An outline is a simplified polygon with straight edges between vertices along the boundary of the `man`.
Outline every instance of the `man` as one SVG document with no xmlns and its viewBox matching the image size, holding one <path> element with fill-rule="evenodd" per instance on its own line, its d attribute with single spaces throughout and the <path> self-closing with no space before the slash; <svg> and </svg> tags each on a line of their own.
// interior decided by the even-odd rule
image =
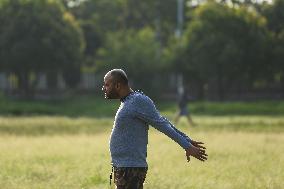
<svg viewBox="0 0 284 189">
<path fill-rule="evenodd" d="M 202 142 L 197 142 L 192 140 L 183 133 L 178 130 L 165 118 L 160 115 L 152 100 L 141 92 L 134 92 L 129 86 L 127 76 L 123 70 L 119 69 L 113 69 L 106 74 L 104 78 L 104 84 L 102 89 L 105 94 L 105 98 L 110 99 L 120 99 L 121 103 L 119 108 L 116 114 L 113 128 L 110 139 L 110 150 L 114 172 L 114 181 L 117 189 L 143 189 L 143 184 L 146 177 L 148 166 L 146 160 L 147 155 L 148 133 L 149 125 L 151 125 L 158 130 L 165 134 L 180 145 L 185 150 L 187 159 L 189 162 L 191 156 L 203 161 L 207 160 L 207 156 Z"/>
<path fill-rule="evenodd" d="M 174 122 L 176 124 L 178 123 L 179 119 L 181 116 L 185 116 L 186 117 L 188 121 L 191 126 L 197 126 L 193 121 L 190 115 L 190 113 L 188 109 L 188 103 L 190 99 L 190 98 L 187 94 L 186 92 L 181 92 L 183 93 L 179 94 L 178 102 L 178 106 L 179 110 L 176 115 Z"/>
</svg>

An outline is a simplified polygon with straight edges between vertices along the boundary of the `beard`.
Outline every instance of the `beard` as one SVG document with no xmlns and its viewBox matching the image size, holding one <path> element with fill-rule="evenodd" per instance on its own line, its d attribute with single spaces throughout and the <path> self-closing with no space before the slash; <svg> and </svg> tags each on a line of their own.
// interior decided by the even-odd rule
<svg viewBox="0 0 284 189">
<path fill-rule="evenodd" d="M 110 90 L 109 92 L 105 92 L 105 98 L 108 99 L 119 99 L 120 98 L 118 92 L 114 89 Z"/>
</svg>

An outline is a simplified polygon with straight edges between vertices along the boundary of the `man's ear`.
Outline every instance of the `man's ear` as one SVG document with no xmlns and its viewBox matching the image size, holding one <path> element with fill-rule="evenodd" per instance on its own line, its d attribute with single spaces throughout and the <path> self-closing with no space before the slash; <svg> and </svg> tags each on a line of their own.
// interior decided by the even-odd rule
<svg viewBox="0 0 284 189">
<path fill-rule="evenodd" d="M 118 81 L 115 85 L 116 89 L 120 89 L 121 87 L 121 85 Z"/>
</svg>

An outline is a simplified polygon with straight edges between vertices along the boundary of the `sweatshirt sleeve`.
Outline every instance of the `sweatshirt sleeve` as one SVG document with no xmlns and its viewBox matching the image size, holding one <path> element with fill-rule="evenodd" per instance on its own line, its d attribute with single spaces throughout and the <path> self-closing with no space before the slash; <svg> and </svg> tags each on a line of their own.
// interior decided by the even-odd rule
<svg viewBox="0 0 284 189">
<path fill-rule="evenodd" d="M 184 133 L 179 130 L 175 127 L 173 127 L 175 126 L 171 124 L 169 120 L 168 122 L 169 122 L 171 127 L 178 133 L 182 136 L 190 143 L 191 139 L 191 138 Z M 164 119 L 166 119 L 165 117 Z"/>
<path fill-rule="evenodd" d="M 135 107 L 134 111 L 137 118 L 140 119 L 166 135 L 173 140 L 179 144 L 183 149 L 187 149 L 191 146 L 190 139 L 190 138 L 173 126 L 167 119 L 160 115 L 153 102 L 150 98 L 144 95 L 143 96 L 141 95 L 142 96 L 136 98 L 135 101 Z"/>
</svg>

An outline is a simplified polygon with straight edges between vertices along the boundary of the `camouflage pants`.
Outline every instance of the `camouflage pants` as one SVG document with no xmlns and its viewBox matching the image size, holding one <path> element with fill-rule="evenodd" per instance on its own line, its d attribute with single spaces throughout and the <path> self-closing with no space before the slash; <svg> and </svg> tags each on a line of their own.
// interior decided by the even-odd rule
<svg viewBox="0 0 284 189">
<path fill-rule="evenodd" d="M 116 189 L 143 189 L 143 184 L 145 180 L 147 172 L 147 168 L 145 167 L 140 167 L 134 168 L 136 167 L 122 168 L 114 167 L 114 180 L 116 187 Z"/>
</svg>

